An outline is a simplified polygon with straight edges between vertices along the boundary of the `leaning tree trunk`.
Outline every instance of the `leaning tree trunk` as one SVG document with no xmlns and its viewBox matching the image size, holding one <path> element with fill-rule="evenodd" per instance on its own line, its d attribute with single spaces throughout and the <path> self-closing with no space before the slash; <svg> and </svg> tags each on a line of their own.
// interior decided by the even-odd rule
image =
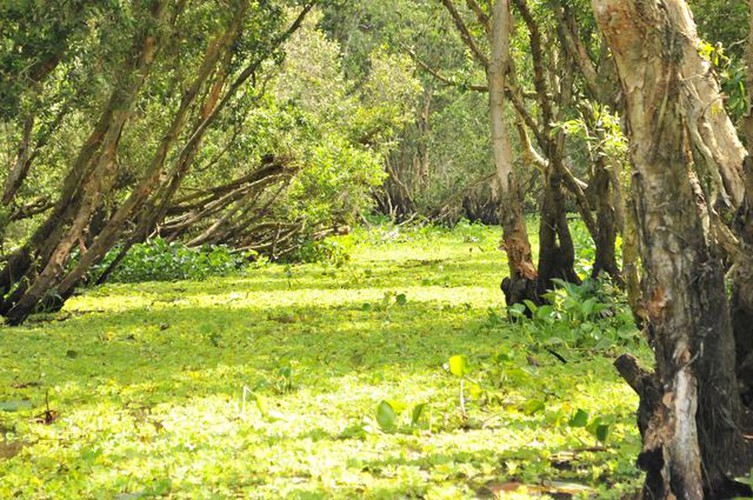
<svg viewBox="0 0 753 500">
<path fill-rule="evenodd" d="M 75 287 L 90 268 L 104 258 L 106 254 L 117 242 L 127 221 L 132 218 L 142 204 L 147 201 L 152 193 L 160 184 L 160 178 L 164 176 L 164 165 L 169 152 L 173 148 L 186 121 L 189 112 L 200 91 L 210 76 L 216 69 L 219 62 L 234 42 L 240 29 L 245 9 L 239 8 L 230 26 L 209 43 L 203 61 L 191 86 L 184 91 L 180 104 L 145 173 L 124 202 L 119 206 L 97 234 L 95 239 L 81 255 L 75 267 L 63 277 L 56 287 L 57 296 L 55 305 L 58 309 L 71 295 Z"/>
<path fill-rule="evenodd" d="M 734 370 L 734 345 L 724 283 L 724 271 L 717 247 L 705 229 L 688 172 L 691 161 L 688 142 L 689 134 L 680 95 L 683 90 L 683 32 L 677 29 L 677 16 L 690 14 L 681 0 L 646 2 L 635 0 L 592 0 L 596 18 L 614 55 L 625 97 L 631 142 L 631 158 L 634 166 L 633 185 L 645 275 L 643 292 L 649 332 L 655 349 L 656 373 L 663 394 L 654 402 L 653 415 L 643 435 L 644 446 L 638 462 L 648 471 L 644 491 L 650 497 L 702 498 L 706 494 L 715 498 L 733 494 L 727 474 L 741 450 L 742 440 L 738 427 L 741 411 Z"/>
<path fill-rule="evenodd" d="M 526 299 L 537 301 L 536 287 L 537 273 L 533 263 L 531 249 L 527 234 L 519 185 L 512 167 L 513 161 L 508 129 L 505 119 L 505 78 L 508 67 L 509 49 L 509 39 L 512 26 L 508 0 L 497 0 L 494 5 L 491 34 L 491 55 L 487 69 L 487 77 L 489 85 L 492 144 L 495 166 L 500 186 L 500 219 L 503 230 L 502 246 L 507 253 L 510 277 L 505 279 L 502 286 L 508 306 Z"/>
<path fill-rule="evenodd" d="M 115 157 L 123 128 L 130 117 L 134 103 L 153 63 L 162 38 L 154 35 L 146 25 L 136 33 L 133 47 L 123 66 L 123 77 L 111 94 L 110 99 L 93 130 L 80 150 L 64 181 L 60 196 L 47 220 L 38 228 L 27 243 L 19 250 L 10 256 L 0 274 L 0 292 L 10 292 L 0 303 L 0 314 L 5 315 L 9 324 L 18 324 L 26 318 L 40 300 L 49 290 L 51 284 L 62 271 L 71 249 L 82 234 L 103 196 L 109 192 L 114 175 Z M 156 1 L 151 7 L 148 15 L 155 20 L 162 20 L 167 10 L 165 4 Z M 37 274 L 34 263 L 44 268 Z"/>
</svg>

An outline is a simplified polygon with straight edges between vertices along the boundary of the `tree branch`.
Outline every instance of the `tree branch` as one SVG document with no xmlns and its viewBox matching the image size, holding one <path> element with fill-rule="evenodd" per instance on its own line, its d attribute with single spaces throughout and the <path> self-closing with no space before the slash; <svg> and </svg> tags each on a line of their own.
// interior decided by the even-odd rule
<svg viewBox="0 0 753 500">
<path fill-rule="evenodd" d="M 420 59 L 418 57 L 412 49 L 404 48 L 411 59 L 422 69 L 428 73 L 437 80 L 447 86 L 459 87 L 477 92 L 487 93 L 489 89 L 488 85 L 468 84 L 456 81 L 451 78 L 441 74 L 439 71 L 431 67 Z"/>
<path fill-rule="evenodd" d="M 482 51 L 481 51 L 465 23 L 457 10 L 451 0 L 440 0 L 450 14 L 464 42 L 477 60 L 485 69 L 489 67 L 489 60 L 486 54 Z"/>
<path fill-rule="evenodd" d="M 484 12 L 482 8 L 476 0 L 466 0 L 467 7 L 474 12 L 479 22 L 484 29 L 488 37 L 492 36 L 491 35 L 491 25 L 489 16 Z"/>
</svg>

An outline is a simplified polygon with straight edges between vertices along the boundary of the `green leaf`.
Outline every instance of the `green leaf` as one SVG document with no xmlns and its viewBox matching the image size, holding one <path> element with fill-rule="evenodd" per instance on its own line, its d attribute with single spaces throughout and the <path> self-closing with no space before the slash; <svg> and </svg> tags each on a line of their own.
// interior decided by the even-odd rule
<svg viewBox="0 0 753 500">
<path fill-rule="evenodd" d="M 471 399 L 480 399 L 484 393 L 483 389 L 479 384 L 475 383 L 471 383 L 467 385 L 467 390 L 469 395 Z"/>
<path fill-rule="evenodd" d="M 514 359 L 512 351 L 509 348 L 503 347 L 494 357 L 495 362 L 499 364 L 505 362 L 511 361 Z"/>
<path fill-rule="evenodd" d="M 588 420 L 588 413 L 582 409 L 578 409 L 574 416 L 570 419 L 569 424 L 570 427 L 586 427 Z"/>
<path fill-rule="evenodd" d="M 526 298 L 523 302 L 531 312 L 535 314 L 537 312 L 538 308 L 531 300 L 527 299 Z"/>
<path fill-rule="evenodd" d="M 398 400 L 394 400 L 390 399 L 391 400 L 385 400 L 391 407 L 393 411 L 397 414 L 401 413 L 407 408 L 407 404 L 403 402 Z"/>
<path fill-rule="evenodd" d="M 395 429 L 397 422 L 397 415 L 388 401 L 381 401 L 377 408 L 377 422 L 384 431 L 392 431 Z"/>
<path fill-rule="evenodd" d="M 585 429 L 600 442 L 605 443 L 611 431 L 614 420 L 614 416 L 598 416 L 591 421 Z"/>
<path fill-rule="evenodd" d="M 424 410 L 426 407 L 426 403 L 421 403 L 414 406 L 412 411 L 411 422 L 412 425 L 417 425 L 422 415 Z"/>
<path fill-rule="evenodd" d="M 583 316 L 586 317 L 590 316 L 593 311 L 595 304 L 595 299 L 591 298 L 589 298 L 581 304 L 580 309 Z"/>
<path fill-rule="evenodd" d="M 508 308 L 508 314 L 512 317 L 519 318 L 524 316 L 526 309 L 525 305 L 517 303 Z"/>
<path fill-rule="evenodd" d="M 544 305 L 539 307 L 535 314 L 536 319 L 542 320 L 547 319 L 554 314 L 554 308 L 550 305 Z"/>
<path fill-rule="evenodd" d="M 463 377 L 469 372 L 468 369 L 466 357 L 462 355 L 456 355 L 449 358 L 449 372 L 458 377 Z"/>
<path fill-rule="evenodd" d="M 406 294 L 402 293 L 396 296 L 396 304 L 400 306 L 402 306 L 406 305 L 407 301 Z"/>
<path fill-rule="evenodd" d="M 611 430 L 611 425 L 605 424 L 601 424 L 596 427 L 595 434 L 596 439 L 602 443 L 606 442 L 606 441 Z"/>
</svg>

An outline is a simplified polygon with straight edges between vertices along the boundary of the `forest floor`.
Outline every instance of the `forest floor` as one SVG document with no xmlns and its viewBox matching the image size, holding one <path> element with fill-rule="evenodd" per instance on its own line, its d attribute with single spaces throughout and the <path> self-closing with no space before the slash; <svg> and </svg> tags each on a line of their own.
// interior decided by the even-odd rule
<svg viewBox="0 0 753 500">
<path fill-rule="evenodd" d="M 638 490 L 642 479 L 634 464 L 641 442 L 633 419 L 638 399 L 610 366 L 615 356 L 629 349 L 648 360 L 647 348 L 577 349 L 562 345 L 557 350 L 567 364 L 532 343 L 522 327 L 502 319 L 503 301 L 498 285 L 506 265 L 497 249 L 499 229 L 465 225 L 451 232 L 432 228 L 362 230 L 338 240 L 353 258 L 341 265 L 258 265 L 239 276 L 194 282 L 116 284 L 90 289 L 71 300 L 60 314 L 36 317 L 24 327 L 0 329 L 0 498 L 263 498 L 462 498 L 548 494 L 622 498 Z"/>
</svg>

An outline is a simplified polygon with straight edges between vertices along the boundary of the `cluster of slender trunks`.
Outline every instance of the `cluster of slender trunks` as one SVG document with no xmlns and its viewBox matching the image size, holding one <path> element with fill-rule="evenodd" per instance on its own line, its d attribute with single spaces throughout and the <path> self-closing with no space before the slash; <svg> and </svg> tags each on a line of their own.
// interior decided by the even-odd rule
<svg viewBox="0 0 753 500">
<path fill-rule="evenodd" d="M 133 245 L 156 233 L 172 239 L 189 234 L 193 245 L 225 242 L 247 249 L 283 248 L 302 223 L 294 221 L 284 225 L 267 216 L 272 202 L 286 187 L 296 168 L 286 158 L 264 157 L 243 177 L 175 199 L 182 183 L 196 163 L 205 135 L 217 127 L 218 119 L 237 114 L 244 101 L 262 64 L 273 56 L 300 25 L 314 3 L 306 3 L 288 29 L 270 33 L 267 45 L 248 58 L 235 53 L 251 8 L 249 2 L 236 0 L 231 16 L 210 37 L 199 65 L 183 86 L 180 98 L 161 132 L 156 148 L 138 169 L 138 177 L 121 186 L 119 179 L 134 177 L 118 162 L 118 152 L 125 129 L 133 124 L 139 98 L 149 90 L 148 83 L 157 62 L 168 53 L 180 51 L 178 33 L 185 3 L 154 0 L 144 3 L 140 28 L 136 30 L 119 69 L 120 78 L 94 121 L 82 146 L 69 166 L 56 199 L 19 206 L 18 194 L 37 156 L 63 119 L 64 111 L 42 125 L 37 124 L 43 101 L 39 95 L 31 97 L 41 108 L 30 107 L 20 119 L 25 123 L 15 163 L 3 189 L 3 205 L 11 208 L 0 220 L 0 234 L 10 222 L 43 214 L 43 220 L 20 248 L 5 256 L 0 264 L 0 314 L 9 325 L 21 324 L 33 311 L 60 308 L 87 276 L 88 272 L 117 245 L 120 253 L 96 279 L 102 283 Z M 33 88 L 40 87 L 66 56 L 67 43 L 57 43 L 50 53 L 39 56 L 44 63 L 32 72 Z M 231 147 L 238 134 L 228 134 L 227 146 L 203 167 L 208 169 Z"/>
</svg>

